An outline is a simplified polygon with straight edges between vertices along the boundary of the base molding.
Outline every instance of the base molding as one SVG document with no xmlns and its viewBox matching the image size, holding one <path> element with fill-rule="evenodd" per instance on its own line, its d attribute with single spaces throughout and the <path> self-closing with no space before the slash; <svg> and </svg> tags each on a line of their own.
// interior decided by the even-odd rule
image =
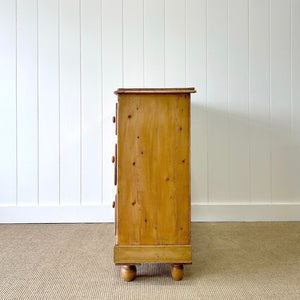
<svg viewBox="0 0 300 300">
<path fill-rule="evenodd" d="M 128 264 L 151 263 L 165 263 L 192 264 L 192 252 L 191 245 L 173 245 L 147 246 L 149 245 L 141 246 L 117 246 L 117 244 L 114 248 L 114 264 Z"/>
<path fill-rule="evenodd" d="M 254 203 L 256 204 L 192 204 L 192 208 L 191 217 L 192 221 L 197 222 L 246 222 L 269 221 L 300 221 L 300 203 L 282 204 L 283 203 L 273 204 L 260 204 Z"/>
<path fill-rule="evenodd" d="M 76 206 L 0 206 L 0 223 L 84 223 L 107 222 L 113 222 L 114 218 L 114 209 L 112 209 L 111 205 L 101 205 L 81 206 Z"/>
<path fill-rule="evenodd" d="M 114 222 L 114 209 L 109 205 L 81 205 L 71 206 L 0 206 L 0 223 L 83 223 L 110 222 Z M 202 204 L 194 203 L 192 206 L 192 222 L 244 222 L 267 221 L 300 221 L 300 203 L 279 204 Z"/>
</svg>

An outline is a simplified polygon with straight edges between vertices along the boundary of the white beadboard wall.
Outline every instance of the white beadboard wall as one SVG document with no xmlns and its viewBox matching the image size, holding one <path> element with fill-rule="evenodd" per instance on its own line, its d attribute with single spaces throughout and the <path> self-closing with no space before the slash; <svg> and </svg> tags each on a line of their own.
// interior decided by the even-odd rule
<svg viewBox="0 0 300 300">
<path fill-rule="evenodd" d="M 101 222 L 112 221 L 114 212 L 111 206 L 115 192 L 111 160 L 116 139 L 111 119 L 114 114 L 116 97 L 112 92 L 120 87 L 195 87 L 198 92 L 192 95 L 192 220 L 197 221 L 300 220 L 300 0 L 38 0 L 0 0 L 0 222 Z"/>
</svg>

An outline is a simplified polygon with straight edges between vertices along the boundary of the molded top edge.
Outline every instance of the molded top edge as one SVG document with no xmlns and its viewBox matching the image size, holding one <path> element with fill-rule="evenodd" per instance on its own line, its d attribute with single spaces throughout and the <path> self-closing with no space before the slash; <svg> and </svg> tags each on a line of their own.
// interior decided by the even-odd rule
<svg viewBox="0 0 300 300">
<path fill-rule="evenodd" d="M 196 93 L 196 90 L 193 88 L 120 88 L 113 93 L 116 94 L 132 93 L 175 93 Z"/>
</svg>

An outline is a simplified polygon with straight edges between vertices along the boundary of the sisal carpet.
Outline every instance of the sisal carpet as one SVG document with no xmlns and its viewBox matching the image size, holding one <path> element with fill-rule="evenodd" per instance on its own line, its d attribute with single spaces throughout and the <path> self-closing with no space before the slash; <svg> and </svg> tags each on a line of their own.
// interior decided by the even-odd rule
<svg viewBox="0 0 300 300">
<path fill-rule="evenodd" d="M 300 299 L 300 222 L 283 223 L 192 223 L 193 265 L 185 266 L 185 278 L 179 282 L 173 281 L 168 265 L 160 264 L 141 265 L 137 267 L 137 279 L 129 283 L 123 281 L 120 275 L 120 267 L 114 265 L 112 261 L 113 236 L 113 224 L 76 224 L 0 225 L 0 299 Z"/>
</svg>

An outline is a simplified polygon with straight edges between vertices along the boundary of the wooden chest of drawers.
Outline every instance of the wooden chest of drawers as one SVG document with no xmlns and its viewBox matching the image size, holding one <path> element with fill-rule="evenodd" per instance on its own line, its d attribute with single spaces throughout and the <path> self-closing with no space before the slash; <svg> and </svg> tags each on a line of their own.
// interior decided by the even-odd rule
<svg viewBox="0 0 300 300">
<path fill-rule="evenodd" d="M 183 276 L 183 265 L 192 263 L 191 252 L 191 238 L 190 169 L 190 94 L 195 92 L 194 88 L 183 88 L 181 89 L 119 89 L 114 93 L 118 95 L 116 116 L 113 120 L 116 124 L 117 142 L 115 155 L 113 159 L 115 166 L 115 183 L 118 187 L 114 204 L 115 210 L 115 232 L 114 263 L 122 265 L 121 272 L 124 279 L 128 281 L 133 280 L 136 274 L 136 265 L 143 263 L 171 263 L 171 272 L 174 279 L 179 281 Z"/>
</svg>

